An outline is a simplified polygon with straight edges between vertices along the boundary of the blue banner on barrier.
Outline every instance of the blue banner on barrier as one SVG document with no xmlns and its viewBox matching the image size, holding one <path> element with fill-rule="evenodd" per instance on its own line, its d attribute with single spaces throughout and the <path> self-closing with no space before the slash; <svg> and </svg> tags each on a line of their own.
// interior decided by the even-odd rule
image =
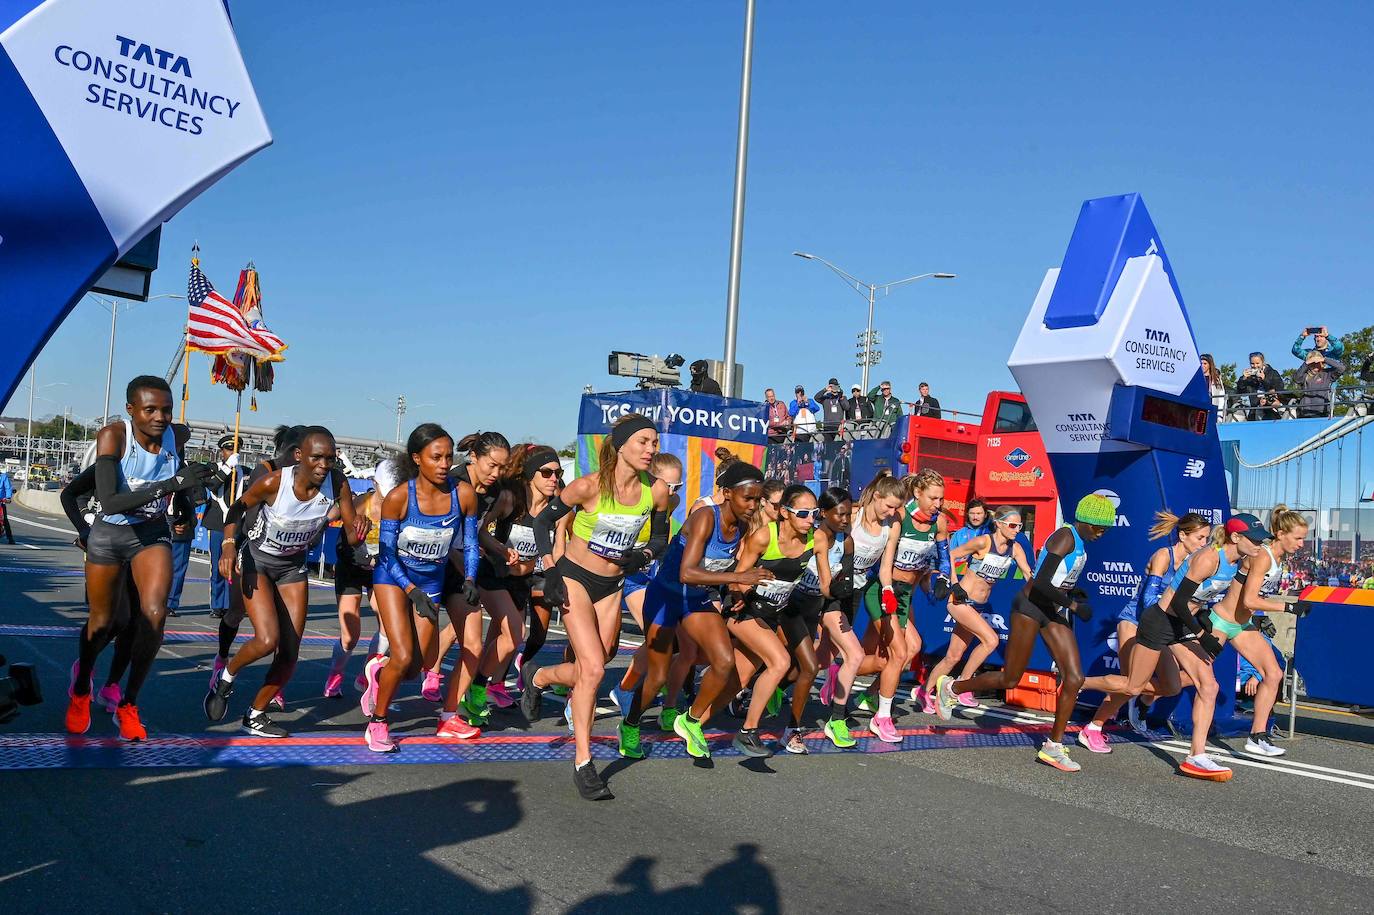
<svg viewBox="0 0 1374 915">
<path fill-rule="evenodd" d="M 1295 664 L 1305 683 L 1307 696 L 1362 706 L 1374 706 L 1374 682 L 1368 671 L 1370 651 L 1366 638 L 1351 635 L 1370 632 L 1374 624 L 1374 607 L 1355 604 L 1316 603 L 1308 616 L 1299 621 L 1295 644 Z"/>
<path fill-rule="evenodd" d="M 767 442 L 767 406 L 759 402 L 701 394 L 667 388 L 609 394 L 586 395 L 582 398 L 578 427 L 578 435 L 607 434 L 615 422 L 628 413 L 641 413 L 654 421 L 659 432 L 761 445 Z"/>
</svg>

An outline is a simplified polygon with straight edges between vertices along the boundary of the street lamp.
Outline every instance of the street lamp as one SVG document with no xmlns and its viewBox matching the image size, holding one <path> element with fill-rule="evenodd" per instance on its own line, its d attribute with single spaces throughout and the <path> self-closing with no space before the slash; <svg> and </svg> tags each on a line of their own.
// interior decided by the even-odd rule
<svg viewBox="0 0 1374 915">
<path fill-rule="evenodd" d="M 405 394 L 400 394 L 394 403 L 385 402 L 372 397 L 367 399 L 395 412 L 396 418 L 395 436 L 394 441 L 399 444 L 401 440 L 401 417 L 411 408 L 417 409 L 435 405 L 432 403 L 408 404 Z"/>
<path fill-rule="evenodd" d="M 33 404 L 36 392 L 36 360 L 31 365 L 29 384 L 28 422 L 25 451 L 24 488 L 31 489 L 32 463 L 33 423 Z M 65 386 L 67 382 L 56 382 L 43 385 L 43 388 L 61 386 Z"/>
<path fill-rule="evenodd" d="M 841 278 L 848 286 L 868 299 L 868 319 L 864 342 L 861 385 L 865 397 L 869 390 L 869 367 L 876 362 L 872 348 L 874 340 L 873 322 L 876 293 L 881 290 L 885 296 L 893 289 L 927 278 L 942 279 L 955 279 L 957 274 L 938 272 L 921 274 L 882 284 L 870 284 L 857 279 L 839 267 L 825 259 L 813 254 L 801 252 L 793 252 L 794 256 L 822 263 Z"/>
<path fill-rule="evenodd" d="M 111 313 L 111 318 L 109 348 L 107 367 L 107 376 L 105 390 L 104 411 L 102 415 L 102 423 L 108 423 L 111 392 L 112 374 L 115 346 L 117 318 L 119 305 L 118 301 L 106 299 L 91 293 L 91 298 Z M 185 296 L 179 294 L 167 293 L 150 297 L 147 301 L 170 298 L 184 300 Z M 135 305 L 126 306 L 125 311 L 131 310 Z"/>
</svg>

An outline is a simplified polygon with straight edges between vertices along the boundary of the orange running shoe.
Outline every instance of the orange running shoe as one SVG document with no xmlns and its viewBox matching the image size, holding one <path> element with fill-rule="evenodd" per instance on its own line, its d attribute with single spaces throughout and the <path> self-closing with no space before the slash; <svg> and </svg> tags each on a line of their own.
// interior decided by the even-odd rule
<svg viewBox="0 0 1374 915">
<path fill-rule="evenodd" d="M 442 721 L 436 731 L 436 736 L 442 739 L 456 739 L 465 740 L 477 738 L 481 733 L 480 729 L 471 725 L 460 716 L 455 713 Z"/>
<path fill-rule="evenodd" d="M 1233 775 L 1232 770 L 1216 763 L 1206 754 L 1186 757 L 1179 765 L 1178 770 L 1183 774 L 1193 778 L 1222 782 L 1229 781 Z"/>
<path fill-rule="evenodd" d="M 65 727 L 67 732 L 71 734 L 85 734 L 90 728 L 90 712 L 91 696 L 88 694 L 83 696 L 72 695 L 69 700 L 69 704 L 65 717 Z"/>
<path fill-rule="evenodd" d="M 147 732 L 140 720 L 138 710 L 135 705 L 129 704 L 118 706 L 115 715 L 118 724 L 121 739 L 131 741 L 141 741 L 147 739 Z"/>
</svg>

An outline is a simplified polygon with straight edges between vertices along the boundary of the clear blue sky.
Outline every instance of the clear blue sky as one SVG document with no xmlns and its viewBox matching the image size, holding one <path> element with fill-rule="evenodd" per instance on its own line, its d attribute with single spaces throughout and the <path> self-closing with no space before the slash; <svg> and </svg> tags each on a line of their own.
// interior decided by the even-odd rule
<svg viewBox="0 0 1374 915">
<path fill-rule="evenodd" d="M 1083 198 L 1140 190 L 1160 230 L 1203 347 L 1227 362 L 1263 347 L 1282 368 L 1297 329 L 1324 322 L 1337 332 L 1370 322 L 1371 181 L 1374 9 L 1365 4 L 1273 3 L 1082 5 L 863 3 L 759 2 L 739 353 L 749 391 L 858 380 L 852 352 L 867 306 L 822 267 L 789 256 L 812 250 L 877 283 L 924 271 L 958 272 L 957 281 L 923 281 L 879 303 L 885 361 L 874 370 L 907 397 L 926 379 L 947 407 L 979 410 L 986 390 L 1013 384 L 1004 362 L 1046 268 L 1059 263 Z M 722 344 L 743 2 L 446 4 L 338 2 L 309 12 L 247 0 L 232 4 L 238 36 L 276 142 L 178 215 L 166 228 L 154 292 L 184 292 L 190 244 L 198 238 L 211 281 L 230 292 L 245 260 L 260 267 L 268 324 L 292 346 L 253 423 L 322 422 L 352 434 L 390 437 L 394 417 L 367 397 L 434 403 L 405 419 L 440 419 L 456 433 L 488 427 L 561 445 L 572 439 L 581 387 L 620 388 L 604 371 L 610 349 L 719 358 Z M 39 412 L 100 413 L 109 316 L 89 300 L 80 304 L 38 360 L 40 392 Z M 115 389 L 133 373 L 165 371 L 180 332 L 180 302 L 142 304 L 121 319 Z M 228 418 L 233 396 L 207 384 L 208 359 L 194 357 L 191 416 Z M 22 387 L 5 412 L 22 413 L 27 391 Z"/>
</svg>

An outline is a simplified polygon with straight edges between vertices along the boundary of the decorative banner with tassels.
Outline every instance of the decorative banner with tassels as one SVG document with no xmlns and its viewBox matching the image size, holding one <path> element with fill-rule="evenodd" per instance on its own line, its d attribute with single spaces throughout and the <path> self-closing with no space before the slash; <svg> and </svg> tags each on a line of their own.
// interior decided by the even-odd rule
<svg viewBox="0 0 1374 915">
<path fill-rule="evenodd" d="M 266 328 L 261 315 L 261 298 L 257 272 L 251 262 L 240 274 L 233 302 L 228 301 L 218 294 L 200 269 L 198 244 L 194 249 L 188 287 L 187 350 L 206 352 L 215 357 L 211 370 L 212 383 L 220 383 L 237 392 L 242 392 L 252 379 L 255 390 L 266 391 L 271 389 L 273 379 L 272 362 L 283 361 L 287 344 Z M 256 410 L 255 397 L 250 408 Z"/>
</svg>

